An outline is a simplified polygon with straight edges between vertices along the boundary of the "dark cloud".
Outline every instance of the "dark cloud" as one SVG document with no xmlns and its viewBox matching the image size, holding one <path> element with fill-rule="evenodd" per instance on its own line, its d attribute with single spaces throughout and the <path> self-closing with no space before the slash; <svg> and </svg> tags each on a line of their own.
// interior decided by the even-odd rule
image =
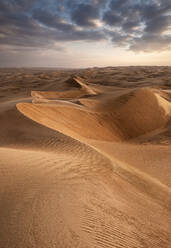
<svg viewBox="0 0 171 248">
<path fill-rule="evenodd" d="M 111 0 L 109 5 L 109 9 L 105 13 L 103 17 L 103 21 L 112 28 L 119 28 L 117 32 L 115 31 L 109 33 L 115 45 L 124 46 L 131 49 L 136 50 L 152 51 L 157 50 L 170 49 L 171 35 L 171 4 L 170 0 L 148 0 L 144 1 L 136 0 Z M 164 34 L 169 31 L 170 28 L 170 33 Z"/>
<path fill-rule="evenodd" d="M 151 19 L 147 21 L 146 22 L 146 26 L 145 31 L 149 33 L 160 33 L 166 30 L 169 25 L 171 25 L 171 16 L 162 15 L 160 16 L 156 16 L 156 17 Z"/>
<path fill-rule="evenodd" d="M 164 36 L 159 36 L 155 34 L 144 34 L 142 38 L 136 38 L 134 39 L 130 48 L 131 50 L 136 51 L 141 51 L 143 46 L 143 51 L 148 52 L 153 52 L 157 51 L 162 52 L 164 50 L 171 50 L 171 36 L 166 35 Z"/>
<path fill-rule="evenodd" d="M 26 0 L 13 0 L 15 6 L 16 6 L 21 9 L 26 10 L 27 10 L 31 9 L 33 5 L 36 1 L 37 0 L 28 0 L 30 1 Z"/>
<path fill-rule="evenodd" d="M 109 4 L 110 9 L 115 10 L 119 10 L 120 8 L 120 11 L 122 7 L 128 3 L 128 1 L 126 0 L 111 0 L 110 5 Z"/>
<path fill-rule="evenodd" d="M 49 27 L 64 31 L 69 31 L 73 30 L 73 25 L 69 23 L 65 22 L 64 21 L 64 20 L 55 13 L 56 14 L 51 13 L 46 10 L 43 10 L 39 8 L 35 9 L 32 15 L 34 19 L 43 24 Z"/>
<path fill-rule="evenodd" d="M 0 47 L 6 46 L 16 47 L 16 46 L 27 49 L 37 49 L 41 48 L 62 49 L 57 43 L 72 41 L 92 41 L 110 40 L 116 46 L 122 46 L 135 51 L 155 51 L 167 49 L 171 49 L 171 0 L 165 0 L 88 0 L 86 1 L 80 0 L 6 0 L 0 0 Z M 97 20 L 103 24 L 103 26 L 97 26 Z"/>
<path fill-rule="evenodd" d="M 56 49 L 56 43 L 64 41 L 80 41 L 78 40 L 94 41 L 104 39 L 104 35 L 102 31 L 83 29 L 85 30 L 80 30 L 71 22 L 66 18 L 59 15 L 61 14 L 57 12 L 57 8 L 55 9 L 56 4 L 53 11 L 45 5 L 43 9 L 39 2 L 41 1 L 33 1 L 32 4 L 27 5 L 27 1 L 19 0 L 11 1 L 5 0 L 0 2 L 0 45 L 7 45 L 23 47 L 35 49 L 42 48 L 47 48 Z M 21 8 L 27 8 L 27 11 L 21 11 Z"/>
<path fill-rule="evenodd" d="M 119 26 L 122 22 L 122 18 L 119 14 L 112 11 L 108 11 L 104 14 L 103 18 L 103 22 L 104 20 L 108 25 L 113 26 Z"/>
<path fill-rule="evenodd" d="M 78 4 L 71 12 L 71 17 L 74 22 L 78 25 L 81 26 L 94 27 L 96 26 L 94 22 L 93 22 L 94 20 L 99 18 L 99 12 L 98 7 L 97 9 L 95 5 L 86 4 L 82 3 L 83 4 Z"/>
</svg>

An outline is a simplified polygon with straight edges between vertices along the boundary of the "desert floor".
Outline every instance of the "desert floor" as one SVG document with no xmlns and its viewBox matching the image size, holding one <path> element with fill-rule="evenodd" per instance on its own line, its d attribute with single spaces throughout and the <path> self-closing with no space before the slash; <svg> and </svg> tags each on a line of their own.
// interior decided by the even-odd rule
<svg viewBox="0 0 171 248">
<path fill-rule="evenodd" d="M 103 248 L 171 248 L 171 67 L 108 67 L 106 68 L 91 68 L 79 70 L 31 69 L 0 69 L 0 248 Z"/>
</svg>

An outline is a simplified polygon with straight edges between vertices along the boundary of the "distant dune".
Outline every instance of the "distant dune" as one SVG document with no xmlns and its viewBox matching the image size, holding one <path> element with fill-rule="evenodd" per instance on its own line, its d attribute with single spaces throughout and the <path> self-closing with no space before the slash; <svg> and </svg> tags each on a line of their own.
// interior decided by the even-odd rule
<svg viewBox="0 0 171 248">
<path fill-rule="evenodd" d="M 67 247 L 96 247 L 137 248 L 142 247 L 169 248 L 171 243 L 171 120 L 171 74 L 168 67 L 146 67 L 111 68 L 59 71 L 1 71 L 1 93 L 0 126 L 1 130 L 0 139 L 0 218 L 1 228 L 0 247 L 16 248 L 30 247 L 36 248 Z"/>
</svg>

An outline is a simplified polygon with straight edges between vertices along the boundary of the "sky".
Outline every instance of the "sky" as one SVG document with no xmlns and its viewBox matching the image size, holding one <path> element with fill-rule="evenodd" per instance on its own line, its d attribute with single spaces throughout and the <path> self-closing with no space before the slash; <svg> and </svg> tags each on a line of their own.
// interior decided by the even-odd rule
<svg viewBox="0 0 171 248">
<path fill-rule="evenodd" d="M 101 67 L 106 66 L 154 65 L 171 65 L 171 0 L 67 0 L 0 0 L 0 67 L 55 67 L 80 68 L 97 66 Z"/>
</svg>

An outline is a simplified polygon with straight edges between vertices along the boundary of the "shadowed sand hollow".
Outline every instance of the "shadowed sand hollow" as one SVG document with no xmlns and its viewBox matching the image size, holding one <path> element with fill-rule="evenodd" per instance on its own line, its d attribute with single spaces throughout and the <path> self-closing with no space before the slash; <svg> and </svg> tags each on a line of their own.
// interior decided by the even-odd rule
<svg viewBox="0 0 171 248">
<path fill-rule="evenodd" d="M 0 111 L 1 122 L 0 175 L 1 179 L 0 196 L 0 216 L 1 230 L 0 247 L 6 248 L 39 247 L 43 248 L 60 247 L 100 247 L 133 248 L 158 247 L 169 248 L 171 241 L 171 183 L 171 163 L 170 142 L 167 138 L 167 144 L 163 145 L 159 142 L 169 136 L 171 128 L 171 106 L 169 93 L 159 88 L 149 87 L 134 87 L 125 89 L 121 87 L 109 86 L 88 83 L 79 77 L 67 80 L 67 89 L 58 91 L 31 91 L 32 104 L 29 97 L 23 100 L 21 98 L 4 102 Z"/>
</svg>

